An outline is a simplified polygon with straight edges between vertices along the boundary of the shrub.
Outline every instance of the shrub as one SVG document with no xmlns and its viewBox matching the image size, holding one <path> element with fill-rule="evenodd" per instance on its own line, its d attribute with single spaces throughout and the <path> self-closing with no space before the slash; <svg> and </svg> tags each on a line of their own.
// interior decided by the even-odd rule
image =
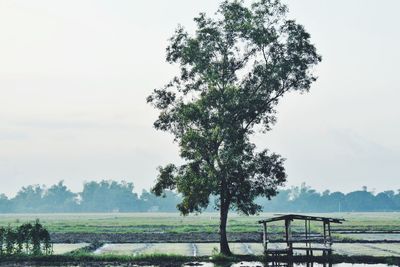
<svg viewBox="0 0 400 267">
<path fill-rule="evenodd" d="M 50 255 L 53 251 L 49 233 L 47 229 L 41 224 L 37 219 L 34 224 L 26 223 L 14 228 L 9 225 L 8 228 L 0 227 L 0 255 L 30 254 L 33 255 Z"/>
</svg>

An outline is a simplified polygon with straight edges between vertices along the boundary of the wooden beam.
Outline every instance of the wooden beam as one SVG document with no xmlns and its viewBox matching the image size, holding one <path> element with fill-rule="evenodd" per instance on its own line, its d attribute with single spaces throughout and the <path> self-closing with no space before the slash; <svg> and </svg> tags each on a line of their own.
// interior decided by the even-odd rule
<svg viewBox="0 0 400 267">
<path fill-rule="evenodd" d="M 288 249 L 288 253 L 289 255 L 293 255 L 293 246 L 291 238 L 291 219 L 286 219 L 285 222 L 285 229 L 286 241 Z"/>
<path fill-rule="evenodd" d="M 329 243 L 330 247 L 332 245 L 332 241 L 331 228 L 329 221 L 328 223 L 328 231 Z"/>
<path fill-rule="evenodd" d="M 265 221 L 263 224 L 263 245 L 266 251 L 266 247 L 267 233 L 267 229 Z"/>
<path fill-rule="evenodd" d="M 346 220 L 337 218 L 323 217 L 312 216 L 293 214 L 285 214 L 287 215 L 282 215 L 267 219 L 258 221 L 259 223 L 268 222 L 279 221 L 283 221 L 287 219 L 294 220 L 294 219 L 301 220 L 323 221 L 328 221 L 333 223 L 337 223 L 341 224 L 341 223 Z"/>
<path fill-rule="evenodd" d="M 309 247 L 310 245 L 310 243 L 308 243 L 308 222 L 309 221 L 305 220 L 305 233 L 306 247 Z M 309 256 L 309 250 L 306 250 L 306 255 Z"/>
</svg>

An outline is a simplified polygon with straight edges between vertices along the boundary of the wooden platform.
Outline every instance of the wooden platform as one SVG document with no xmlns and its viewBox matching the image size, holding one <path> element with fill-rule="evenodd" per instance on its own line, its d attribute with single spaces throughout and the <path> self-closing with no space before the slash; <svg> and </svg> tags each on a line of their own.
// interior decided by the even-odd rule
<svg viewBox="0 0 400 267">
<path fill-rule="evenodd" d="M 341 224 L 345 219 L 328 218 L 330 217 L 313 216 L 294 214 L 286 214 L 264 220 L 260 220 L 259 223 L 263 225 L 263 238 L 264 250 L 266 255 L 293 255 L 293 252 L 298 250 L 305 251 L 307 255 L 313 255 L 314 251 L 322 251 L 323 255 L 332 255 L 332 248 L 331 223 L 336 223 Z M 285 242 L 287 246 L 285 249 L 271 249 L 268 247 L 269 239 L 268 240 L 267 224 L 275 221 L 283 221 L 285 229 Z M 292 234 L 291 223 L 294 220 L 300 220 L 304 221 L 305 231 L 299 235 L 296 236 Z M 323 230 L 322 234 L 316 234 L 311 232 L 311 228 L 310 221 L 318 222 L 322 222 L 322 226 Z M 302 243 L 306 245 L 299 247 L 294 244 Z"/>
</svg>

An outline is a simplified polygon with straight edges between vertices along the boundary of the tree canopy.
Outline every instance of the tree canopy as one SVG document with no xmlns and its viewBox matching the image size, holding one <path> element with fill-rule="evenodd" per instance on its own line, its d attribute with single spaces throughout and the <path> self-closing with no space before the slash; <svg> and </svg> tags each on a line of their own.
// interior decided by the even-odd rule
<svg viewBox="0 0 400 267">
<path fill-rule="evenodd" d="M 167 48 L 166 58 L 169 63 L 178 65 L 181 73 L 164 87 L 156 90 L 146 99 L 161 111 L 154 124 L 155 128 L 172 133 L 180 148 L 180 155 L 186 162 L 180 166 L 170 164 L 159 169 L 159 175 L 152 192 L 161 195 L 165 189 L 177 190 L 184 197 L 177 208 L 184 214 L 200 211 L 208 206 L 211 195 L 219 197 L 218 207 L 221 213 L 221 253 L 230 254 L 226 238 L 226 223 L 228 210 L 232 208 L 245 214 L 254 214 L 262 209 L 253 201 L 258 195 L 269 198 L 276 195 L 277 188 L 285 182 L 286 178 L 282 157 L 266 149 L 259 151 L 250 138 L 254 133 L 256 125 L 265 131 L 269 131 L 276 120 L 276 107 L 279 101 L 289 91 L 307 92 L 315 79 L 312 69 L 321 59 L 303 26 L 286 17 L 287 7 L 276 0 L 259 0 L 248 6 L 242 1 L 223 1 L 214 17 L 209 17 L 202 13 L 194 19 L 197 29 L 192 35 L 182 27 L 178 27 Z"/>
</svg>

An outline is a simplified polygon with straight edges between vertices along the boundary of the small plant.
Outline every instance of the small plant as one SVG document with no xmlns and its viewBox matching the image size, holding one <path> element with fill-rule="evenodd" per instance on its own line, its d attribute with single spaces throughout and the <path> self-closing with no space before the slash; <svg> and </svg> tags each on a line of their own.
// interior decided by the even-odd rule
<svg viewBox="0 0 400 267">
<path fill-rule="evenodd" d="M 15 230 L 9 225 L 8 226 L 6 229 L 5 236 L 5 248 L 6 254 L 10 254 L 9 255 L 14 253 L 14 249 L 17 237 L 17 234 Z"/>
<path fill-rule="evenodd" d="M 4 227 L 0 227 L 0 256 L 4 254 L 4 249 L 3 249 L 5 238 L 5 231 L 6 231 Z"/>
</svg>

